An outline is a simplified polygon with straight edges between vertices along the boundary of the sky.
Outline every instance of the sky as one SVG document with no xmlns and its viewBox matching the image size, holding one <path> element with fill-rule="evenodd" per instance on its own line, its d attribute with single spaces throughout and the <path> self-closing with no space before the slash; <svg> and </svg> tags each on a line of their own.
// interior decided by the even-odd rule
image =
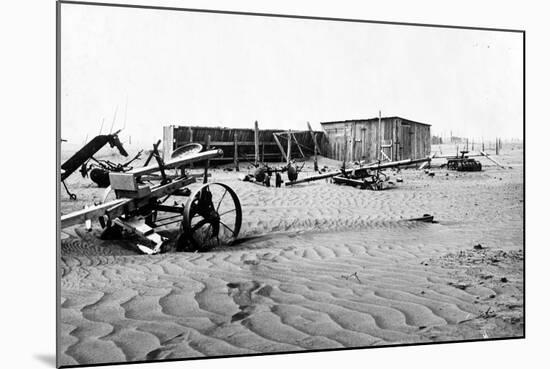
<svg viewBox="0 0 550 369">
<path fill-rule="evenodd" d="M 132 143 L 148 145 L 162 137 L 162 127 L 166 125 L 196 125 L 252 128 L 255 120 L 261 128 L 306 129 L 308 120 L 315 129 L 321 129 L 319 122 L 377 117 L 380 110 L 383 116 L 398 116 L 431 124 L 433 135 L 458 135 L 477 139 L 522 138 L 523 122 L 523 54 L 522 35 L 518 33 L 297 19 L 86 6 L 63 3 L 61 10 L 61 137 L 73 143 L 81 143 L 99 133 L 103 122 L 103 133 L 125 127 L 121 137 L 131 137 Z"/>
</svg>

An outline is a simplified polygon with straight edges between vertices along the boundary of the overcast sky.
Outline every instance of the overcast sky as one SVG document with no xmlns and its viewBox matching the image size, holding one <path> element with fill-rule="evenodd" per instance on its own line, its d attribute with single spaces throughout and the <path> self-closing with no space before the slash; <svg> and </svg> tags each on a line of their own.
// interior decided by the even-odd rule
<svg viewBox="0 0 550 369">
<path fill-rule="evenodd" d="M 400 116 L 432 125 L 432 134 L 454 134 L 478 138 L 510 137 L 522 138 L 522 34 L 516 33 L 341 22 L 86 6 L 62 4 L 61 78 L 62 100 L 62 137 L 76 144 L 98 133 L 104 118 L 103 132 L 109 131 L 116 110 L 115 130 L 127 124 L 122 137 L 147 145 L 162 137 L 162 126 L 171 124 L 240 127 L 252 127 L 256 119 L 261 128 L 284 128 L 305 129 L 308 120 L 316 130 L 321 128 L 318 122 L 376 117 L 380 109 L 383 116 Z"/>
</svg>

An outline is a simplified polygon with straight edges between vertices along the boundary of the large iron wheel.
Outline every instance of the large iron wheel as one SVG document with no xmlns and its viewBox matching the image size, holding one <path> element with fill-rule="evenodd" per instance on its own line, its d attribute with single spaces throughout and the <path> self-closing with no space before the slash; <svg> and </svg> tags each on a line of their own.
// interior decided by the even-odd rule
<svg viewBox="0 0 550 369">
<path fill-rule="evenodd" d="M 178 250 L 183 251 L 206 251 L 222 245 L 231 245 L 237 237 L 239 233 L 242 221 L 242 212 L 240 202 L 235 192 L 227 185 L 220 183 L 211 183 L 203 185 L 191 194 L 185 206 L 183 219 L 177 244 Z"/>
</svg>

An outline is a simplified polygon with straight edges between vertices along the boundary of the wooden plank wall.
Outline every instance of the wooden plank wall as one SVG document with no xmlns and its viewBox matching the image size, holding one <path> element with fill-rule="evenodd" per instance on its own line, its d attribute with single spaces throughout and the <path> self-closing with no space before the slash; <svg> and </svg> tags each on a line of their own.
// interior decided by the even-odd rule
<svg viewBox="0 0 550 369">
<path fill-rule="evenodd" d="M 207 136 L 210 135 L 211 146 L 221 148 L 224 152 L 224 157 L 213 161 L 232 162 L 234 155 L 234 136 L 237 135 L 238 147 L 241 162 L 244 160 L 243 156 L 253 163 L 254 159 L 254 129 L 240 128 L 212 127 L 194 126 L 172 126 L 173 134 L 173 149 L 190 142 L 192 131 L 192 142 L 204 143 Z M 274 140 L 273 133 L 286 133 L 286 130 L 263 130 L 259 129 L 259 143 L 260 161 L 269 162 L 282 162 L 283 160 L 281 153 Z M 302 146 L 302 150 L 306 156 L 313 156 L 313 140 L 309 131 L 295 132 L 296 139 Z M 326 143 L 326 139 L 324 136 L 324 132 L 316 131 L 318 143 L 321 146 L 321 150 L 324 154 Z M 302 160 L 302 156 L 297 146 L 293 141 L 292 148 L 292 159 Z M 280 137 L 281 144 L 286 148 L 287 141 L 285 137 Z"/>
<path fill-rule="evenodd" d="M 379 159 L 379 129 L 378 121 L 367 120 L 359 120 L 357 121 L 352 121 L 329 123 L 323 125 L 326 142 L 324 155 L 330 158 L 341 161 L 344 160 L 345 138 L 348 140 L 348 151 L 346 157 L 347 162 L 362 160 L 369 163 Z M 413 133 L 411 140 L 411 159 L 417 159 L 430 155 L 431 145 L 430 126 L 407 121 Z M 384 141 L 393 141 L 393 155 L 392 160 L 398 160 L 407 159 L 410 157 L 401 157 L 400 143 L 402 127 L 401 126 L 401 119 L 394 118 L 390 119 L 382 119 L 380 126 L 380 130 Z M 355 138 L 355 144 L 351 141 Z M 389 150 L 385 152 L 389 155 Z M 353 132 L 355 129 L 355 136 Z"/>
</svg>

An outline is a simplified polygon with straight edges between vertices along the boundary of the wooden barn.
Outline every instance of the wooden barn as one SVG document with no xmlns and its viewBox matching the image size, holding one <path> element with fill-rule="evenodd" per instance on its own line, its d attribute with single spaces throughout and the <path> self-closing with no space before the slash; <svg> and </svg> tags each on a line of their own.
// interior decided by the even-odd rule
<svg viewBox="0 0 550 369">
<path fill-rule="evenodd" d="M 325 154 L 332 159 L 343 160 L 345 155 L 347 161 L 363 160 L 369 163 L 379 160 L 386 161 L 391 161 L 422 158 L 430 155 L 431 143 L 430 124 L 418 122 L 395 116 L 389 117 L 326 122 L 320 122 L 324 130 L 328 143 L 325 149 Z"/>
<path fill-rule="evenodd" d="M 176 126 L 172 125 L 163 127 L 163 154 L 165 158 L 169 157 L 174 150 L 181 146 L 191 142 L 205 144 L 210 135 L 210 146 L 222 149 L 224 153 L 224 157 L 209 160 L 214 163 L 247 162 L 286 162 L 289 145 L 288 135 L 290 138 L 290 148 L 291 158 L 300 160 L 314 154 L 314 146 L 313 137 L 315 136 L 319 144 L 323 139 L 324 133 L 314 131 L 260 130 L 256 123 L 254 128 L 238 128 L 191 126 Z"/>
</svg>

